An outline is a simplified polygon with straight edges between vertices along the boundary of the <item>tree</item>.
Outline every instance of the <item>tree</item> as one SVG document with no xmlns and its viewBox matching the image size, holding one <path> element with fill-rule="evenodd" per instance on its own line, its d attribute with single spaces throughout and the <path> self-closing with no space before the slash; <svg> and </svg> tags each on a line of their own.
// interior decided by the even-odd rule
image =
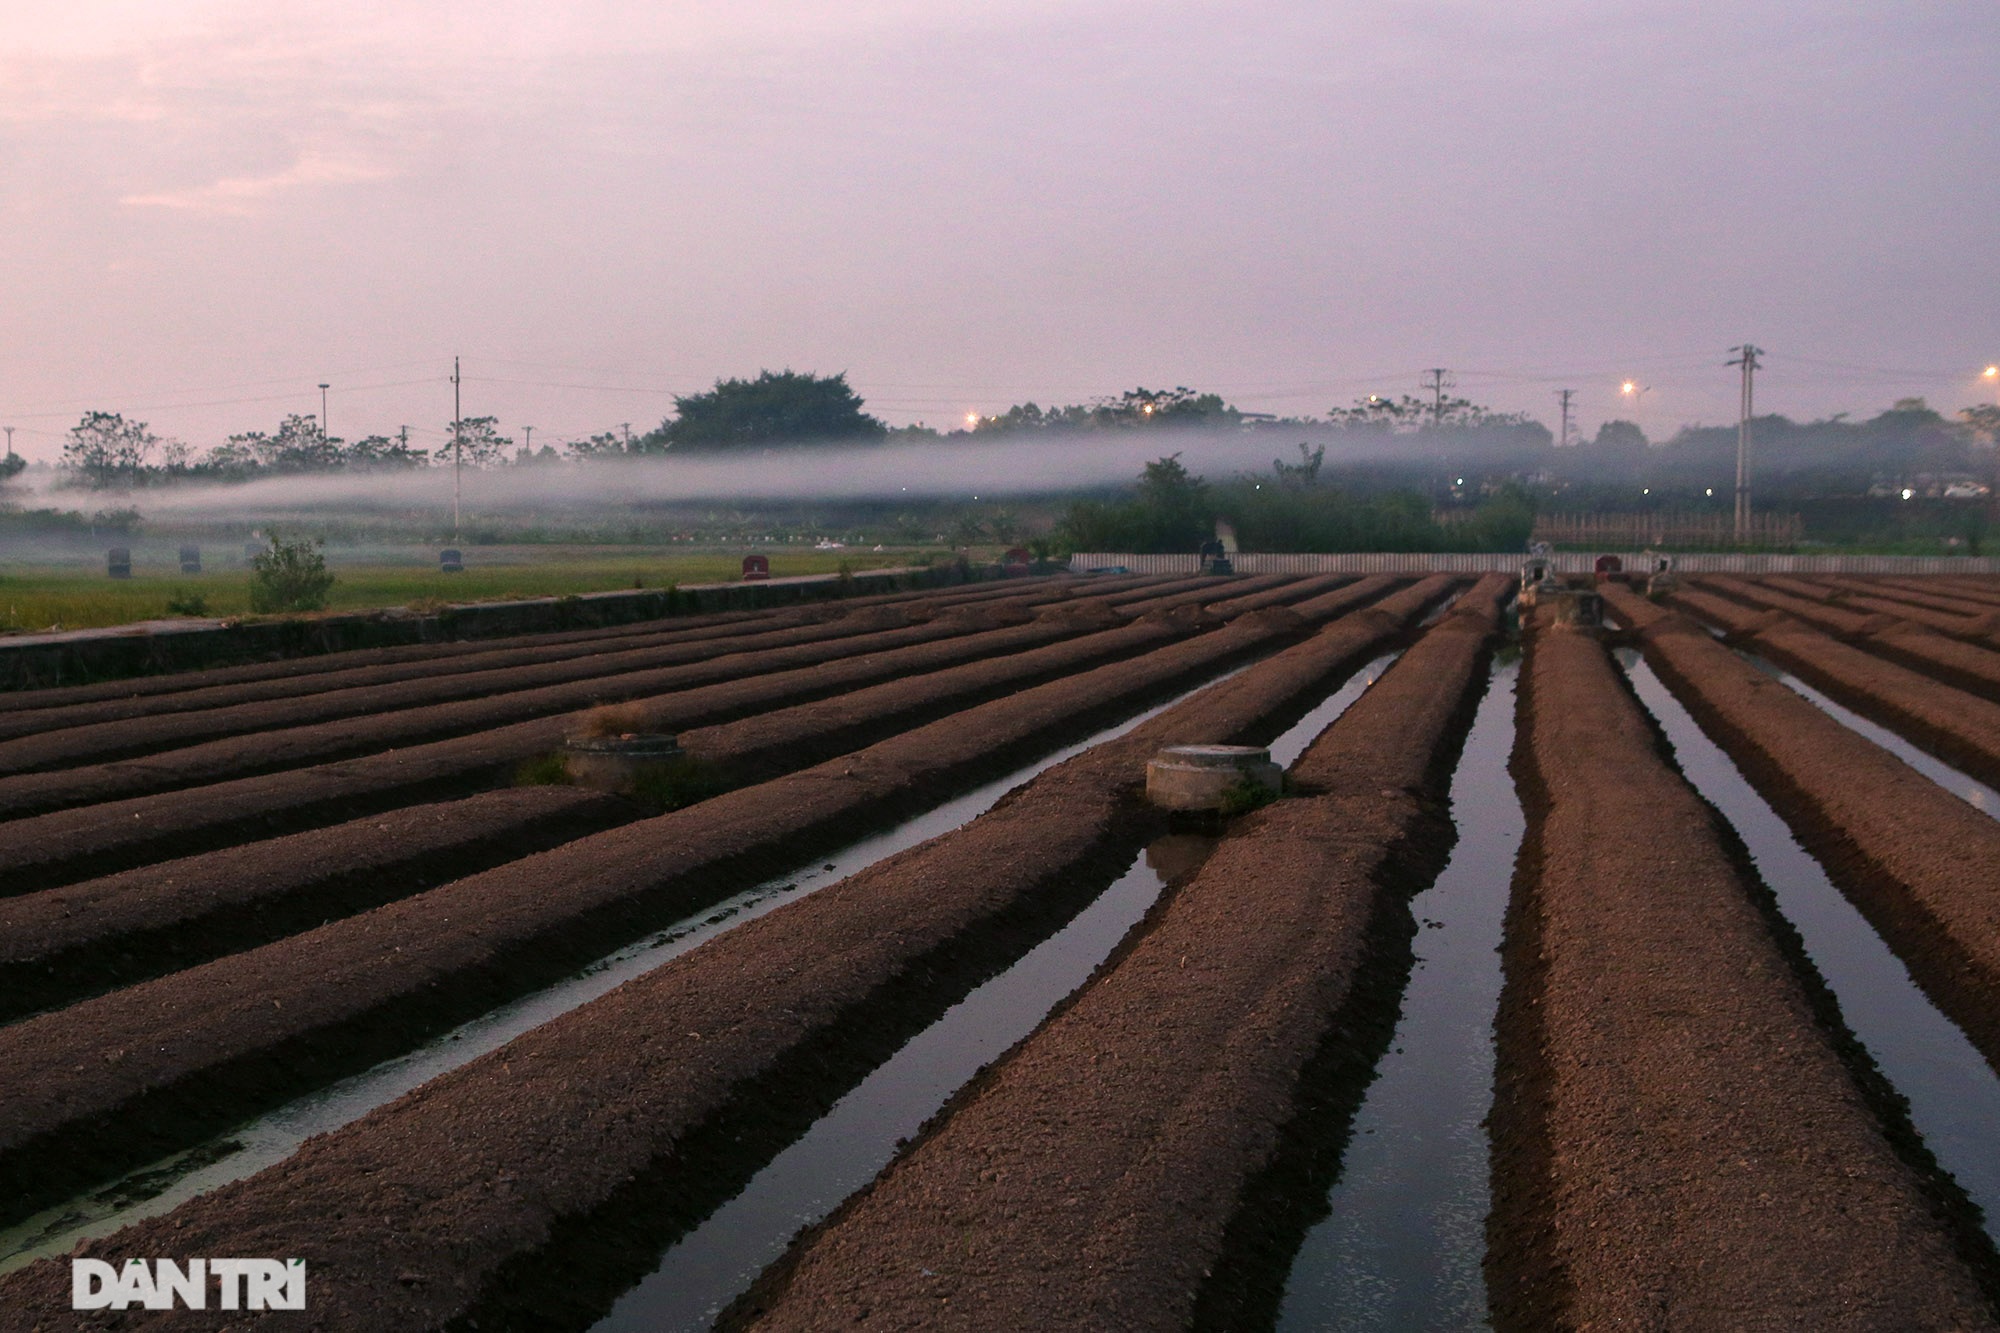
<svg viewBox="0 0 2000 1333">
<path fill-rule="evenodd" d="M 136 479 L 159 441 L 142 422 L 127 422 L 120 414 L 94 411 L 86 414 L 77 426 L 71 428 L 62 452 L 62 465 L 79 474 L 94 488 L 103 488 L 121 479 L 129 482 Z"/>
<path fill-rule="evenodd" d="M 1281 459 L 1274 459 L 1273 469 L 1279 486 L 1288 489 L 1305 489 L 1316 485 L 1325 458 L 1326 446 L 1322 444 L 1310 451 L 1303 441 L 1297 445 L 1301 461 L 1296 464 L 1287 464 Z"/>
<path fill-rule="evenodd" d="M 273 531 L 268 548 L 252 558 L 251 605 L 253 611 L 263 613 L 318 610 L 324 607 L 335 578 L 326 568 L 319 542 L 302 539 L 286 543 Z"/>
<path fill-rule="evenodd" d="M 644 440 L 648 448 L 716 452 L 736 449 L 798 443 L 875 441 L 886 433 L 882 422 L 862 412 L 862 401 L 847 384 L 844 373 L 827 376 L 764 371 L 754 380 L 720 379 L 711 392 L 675 397 L 675 415 Z"/>
<path fill-rule="evenodd" d="M 1213 515 L 1204 481 L 1188 472 L 1175 453 L 1145 465 L 1139 483 L 1138 507 L 1144 545 L 1141 549 L 1165 551 L 1196 551 L 1212 534 Z"/>
<path fill-rule="evenodd" d="M 512 447 L 514 441 L 499 434 L 494 416 L 462 419 L 458 424 L 455 442 L 448 426 L 446 442 L 435 452 L 438 458 L 447 464 L 453 460 L 456 451 L 462 451 L 462 460 L 466 464 L 477 467 L 491 466 L 504 461 L 506 450 Z"/>
<path fill-rule="evenodd" d="M 574 457 L 580 459 L 618 455 L 625 452 L 621 437 L 615 432 L 606 431 L 592 436 L 585 440 L 569 440 L 564 447 Z M 652 439 L 650 435 L 642 439 Z M 635 445 L 642 443 L 635 440 Z"/>
<path fill-rule="evenodd" d="M 1603 421 L 1590 445 L 1594 448 L 1642 450 L 1648 447 L 1648 440 L 1642 429 L 1635 423 L 1627 420 L 1615 419 Z"/>
<path fill-rule="evenodd" d="M 226 446 L 211 453 L 210 462 L 232 467 L 243 459 L 270 471 L 291 473 L 323 471 L 338 467 L 341 461 L 340 441 L 328 439 L 318 418 L 312 415 L 290 414 L 285 417 L 275 436 L 256 431 L 229 437 Z"/>
<path fill-rule="evenodd" d="M 1990 446 L 2000 447 L 2000 405 L 1986 404 L 1963 409 L 1959 414 L 1962 421 Z"/>
<path fill-rule="evenodd" d="M 1133 426 L 1194 425 L 1234 425 L 1240 421 L 1240 413 L 1214 393 L 1200 393 L 1185 386 L 1179 386 L 1171 390 L 1149 390 L 1142 387 L 1126 392 L 1115 402 L 1102 405 L 1095 412 L 1096 424 Z"/>
<path fill-rule="evenodd" d="M 412 449 L 404 439 L 375 435 L 369 435 L 349 446 L 344 455 L 344 461 L 348 466 L 363 470 L 397 470 L 425 467 L 429 461 L 420 450 Z"/>
</svg>

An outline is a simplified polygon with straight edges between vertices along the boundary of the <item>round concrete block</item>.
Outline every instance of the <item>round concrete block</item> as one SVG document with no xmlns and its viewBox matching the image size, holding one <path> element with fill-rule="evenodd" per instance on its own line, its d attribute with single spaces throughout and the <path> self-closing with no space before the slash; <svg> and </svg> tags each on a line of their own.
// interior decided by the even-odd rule
<svg viewBox="0 0 2000 1333">
<path fill-rule="evenodd" d="M 1270 761 L 1267 747 L 1212 745 L 1193 745 L 1166 748 L 1147 763 L 1147 798 L 1155 804 L 1172 810 L 1215 810 L 1221 807 L 1225 791 L 1249 781 L 1275 793 L 1282 790 L 1283 770 Z"/>
<path fill-rule="evenodd" d="M 620 735 L 601 737 L 571 737 L 565 741 L 564 754 L 571 780 L 577 785 L 614 793 L 631 791 L 635 775 L 645 766 L 675 759 L 683 754 L 674 735 L 628 733 Z"/>
</svg>

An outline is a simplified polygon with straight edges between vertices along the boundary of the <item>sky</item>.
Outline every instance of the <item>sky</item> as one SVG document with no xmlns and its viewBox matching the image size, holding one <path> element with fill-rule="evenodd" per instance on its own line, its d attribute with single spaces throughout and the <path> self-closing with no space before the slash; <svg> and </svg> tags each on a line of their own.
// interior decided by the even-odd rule
<svg viewBox="0 0 2000 1333">
<path fill-rule="evenodd" d="M 1757 408 L 1803 418 L 1872 413 L 1913 394 L 1948 412 L 1994 396 L 1979 371 L 2000 357 L 2000 13 L 1991 0 L 1655 2 L 1376 0 L 980 0 L 665 0 L 6 0 L 0 51 L 0 416 L 25 456 L 50 460 L 85 410 L 119 411 L 199 449 L 326 404 L 331 433 L 350 439 L 410 426 L 414 443 L 440 443 L 453 416 L 451 358 L 463 357 L 462 411 L 539 444 L 661 421 L 674 397 L 767 368 L 843 373 L 885 421 L 953 427 L 966 415 L 1188 384 L 1255 411 L 1317 415 L 1370 393 L 1417 393 L 1425 369 L 1447 367 L 1460 396 L 1556 424 L 1556 389 L 1573 387 L 1578 424 L 1635 416 L 1652 436 L 1737 415 L 1736 344 L 1764 347 Z"/>
</svg>

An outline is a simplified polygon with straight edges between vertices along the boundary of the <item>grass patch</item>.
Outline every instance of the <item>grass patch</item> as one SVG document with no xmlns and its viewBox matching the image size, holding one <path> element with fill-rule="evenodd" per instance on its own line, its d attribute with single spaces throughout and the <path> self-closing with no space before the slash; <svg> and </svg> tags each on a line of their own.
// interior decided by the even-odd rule
<svg viewBox="0 0 2000 1333">
<path fill-rule="evenodd" d="M 1273 803 L 1282 797 L 1282 791 L 1275 791 L 1261 783 L 1248 779 L 1243 779 L 1224 790 L 1220 799 L 1219 813 L 1227 819 L 1245 814 Z"/>
<path fill-rule="evenodd" d="M 681 808 L 722 793 L 729 787 L 716 766 L 692 756 L 683 755 L 677 758 L 640 767 L 635 775 L 630 796 L 648 808 L 662 813 Z"/>
<path fill-rule="evenodd" d="M 524 762 L 516 771 L 513 785 L 519 787 L 543 785 L 570 785 L 572 781 L 565 756 L 559 753 L 550 753 Z"/>
<path fill-rule="evenodd" d="M 741 553 L 696 552 L 658 548 L 538 547 L 465 547 L 468 564 L 463 574 L 442 575 L 431 548 L 360 554 L 334 547 L 326 551 L 327 566 L 339 579 L 327 592 L 326 609 L 335 612 L 404 607 L 441 610 L 448 603 L 565 596 L 632 588 L 637 581 L 649 589 L 740 580 Z M 219 562 L 199 575 L 180 574 L 175 550 L 133 542 L 134 565 L 131 579 L 109 580 L 98 555 L 68 563 L 13 565 L 0 577 L 0 632 L 103 627 L 171 616 L 170 601 L 199 596 L 206 614 L 227 617 L 251 614 L 251 570 L 239 558 L 234 566 Z M 837 573 L 844 559 L 853 571 L 917 563 L 908 552 L 843 553 L 777 550 L 769 553 L 774 578 Z"/>
</svg>

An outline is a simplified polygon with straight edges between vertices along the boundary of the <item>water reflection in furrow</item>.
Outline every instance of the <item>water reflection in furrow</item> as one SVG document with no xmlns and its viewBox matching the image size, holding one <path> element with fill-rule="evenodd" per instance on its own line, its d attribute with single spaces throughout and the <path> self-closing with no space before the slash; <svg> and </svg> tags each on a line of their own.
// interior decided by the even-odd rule
<svg viewBox="0 0 2000 1333">
<path fill-rule="evenodd" d="M 1742 838 L 1784 916 L 1799 932 L 1810 960 L 1837 999 L 1843 1019 L 1908 1104 L 1910 1120 L 1936 1158 L 1984 1214 L 1990 1236 L 2000 1215 L 2000 1129 L 2000 1080 L 1959 1028 L 1933 1005 L 1868 921 L 1838 890 L 1722 750 L 1709 739 L 1636 653 L 1622 649 L 1618 655 L 1637 693 L 1672 743 L 1682 772 L 1706 800 L 1717 808 Z"/>
<path fill-rule="evenodd" d="M 308 1137 L 335 1130 L 437 1076 L 448 1072 L 741 924 L 978 817 L 1014 787 L 1093 746 L 1119 737 L 1198 692 L 1236 675 L 1247 665 L 1210 678 L 1182 694 L 882 832 L 868 836 L 792 874 L 766 881 L 604 956 L 563 981 L 509 1002 L 409 1052 L 288 1103 L 212 1140 L 149 1164 L 110 1184 L 0 1230 L 0 1274 L 48 1255 L 64 1254 L 79 1240 L 107 1234 L 285 1159 Z"/>
<path fill-rule="evenodd" d="M 1410 906 L 1420 925 L 1415 963 L 1394 1037 L 1358 1112 L 1325 1219 L 1306 1234 L 1289 1275 L 1278 1326 L 1292 1330 L 1470 1328 L 1484 1325 L 1486 1306 L 1482 1269 L 1489 1198 L 1488 1141 L 1484 1126 L 1493 1088 L 1493 1023 L 1502 984 L 1498 945 L 1524 820 L 1507 766 L 1514 739 L 1516 663 L 1498 667 L 1471 727 L 1450 793 L 1458 837 L 1445 870 Z"/>
<path fill-rule="evenodd" d="M 1746 660 L 1773 677 L 1847 727 L 1894 754 L 1907 765 L 1988 815 L 2000 820 L 2000 793 L 1917 747 L 1894 732 L 1857 714 L 1832 700 L 1783 668 L 1755 654 L 1742 653 Z"/>
</svg>

